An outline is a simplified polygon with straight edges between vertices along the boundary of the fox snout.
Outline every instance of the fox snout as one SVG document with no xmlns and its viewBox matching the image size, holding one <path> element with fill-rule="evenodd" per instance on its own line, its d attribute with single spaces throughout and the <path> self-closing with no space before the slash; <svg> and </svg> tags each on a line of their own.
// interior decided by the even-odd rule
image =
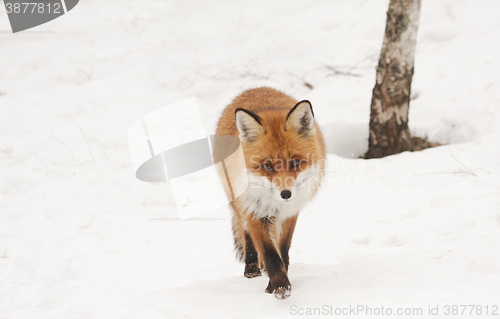
<svg viewBox="0 0 500 319">
<path fill-rule="evenodd" d="M 281 198 L 285 200 L 289 200 L 292 196 L 292 192 L 288 190 L 283 190 L 280 195 L 281 195 Z"/>
<path fill-rule="evenodd" d="M 273 191 L 275 199 L 282 202 L 288 202 L 293 200 L 294 198 L 295 200 L 296 191 L 295 187 L 291 187 L 286 189 L 281 189 L 277 188 L 274 192 Z"/>
<path fill-rule="evenodd" d="M 296 178 L 290 176 L 286 176 L 286 172 L 282 172 L 284 176 L 277 176 L 272 179 L 272 182 L 276 199 L 282 201 L 287 202 L 293 199 L 295 191 Z"/>
</svg>

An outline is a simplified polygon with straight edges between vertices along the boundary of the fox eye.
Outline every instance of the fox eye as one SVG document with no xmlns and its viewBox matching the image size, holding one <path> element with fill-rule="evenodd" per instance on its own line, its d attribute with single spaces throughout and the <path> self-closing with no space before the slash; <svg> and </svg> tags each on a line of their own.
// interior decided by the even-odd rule
<svg viewBox="0 0 500 319">
<path fill-rule="evenodd" d="M 300 163 L 300 161 L 293 159 L 291 160 L 290 161 L 290 169 L 294 169 L 298 167 Z"/>
<path fill-rule="evenodd" d="M 266 171 L 272 171 L 273 169 L 273 167 L 271 163 L 269 162 L 265 162 L 263 166 Z"/>
</svg>

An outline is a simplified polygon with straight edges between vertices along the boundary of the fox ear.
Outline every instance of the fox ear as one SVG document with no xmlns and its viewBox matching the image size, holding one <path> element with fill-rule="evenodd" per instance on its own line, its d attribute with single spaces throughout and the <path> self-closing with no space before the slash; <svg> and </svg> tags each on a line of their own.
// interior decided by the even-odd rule
<svg viewBox="0 0 500 319">
<path fill-rule="evenodd" d="M 286 122 L 285 130 L 293 129 L 297 131 L 301 136 L 306 136 L 315 134 L 314 119 L 314 114 L 312 110 L 312 106 L 310 102 L 306 100 L 303 100 L 296 104 L 288 114 Z"/>
<path fill-rule="evenodd" d="M 250 143 L 256 140 L 259 135 L 265 133 L 264 129 L 261 123 L 261 118 L 257 115 L 247 110 L 240 108 L 235 110 L 236 123 L 239 133 L 239 137 L 242 142 L 246 142 Z"/>
</svg>

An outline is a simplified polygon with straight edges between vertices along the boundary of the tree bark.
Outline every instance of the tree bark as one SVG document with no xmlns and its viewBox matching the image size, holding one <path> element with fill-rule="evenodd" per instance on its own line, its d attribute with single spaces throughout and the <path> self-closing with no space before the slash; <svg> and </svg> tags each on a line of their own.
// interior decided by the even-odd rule
<svg viewBox="0 0 500 319">
<path fill-rule="evenodd" d="M 390 0 L 383 44 L 376 73 L 376 83 L 373 90 L 371 105 L 369 145 L 365 158 L 378 158 L 406 151 L 412 151 L 411 135 L 408 126 L 408 117 L 412 78 L 414 69 L 414 59 L 420 9 L 420 0 Z"/>
</svg>

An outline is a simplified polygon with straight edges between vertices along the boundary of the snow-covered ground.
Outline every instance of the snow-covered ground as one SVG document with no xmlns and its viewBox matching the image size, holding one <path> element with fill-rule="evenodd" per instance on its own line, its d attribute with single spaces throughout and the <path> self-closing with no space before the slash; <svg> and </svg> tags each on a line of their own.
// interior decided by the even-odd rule
<svg viewBox="0 0 500 319">
<path fill-rule="evenodd" d="M 11 34 L 5 10 L 0 9 L 0 318 L 224 318 L 295 317 L 309 308 L 326 306 L 336 308 L 365 306 L 395 310 L 421 307 L 424 315 L 439 304 L 439 315 L 444 316 L 447 305 L 482 305 L 482 316 L 475 309 L 471 317 L 484 317 L 500 305 L 500 40 L 500 1 L 423 0 L 410 111 L 411 133 L 448 145 L 413 153 L 405 153 L 377 160 L 356 159 L 367 150 L 369 106 L 385 24 L 387 1 L 169 1 L 87 0 L 62 17 L 25 33 Z M 127 129 L 136 119 L 162 106 L 196 96 L 207 131 L 212 132 L 223 107 L 243 89 L 263 85 L 276 87 L 299 99 L 309 99 L 327 139 L 330 167 L 325 185 L 315 200 L 301 212 L 291 249 L 290 279 L 293 286 L 292 296 L 283 302 L 264 292 L 268 278 L 244 279 L 243 266 L 234 260 L 228 208 L 180 222 L 168 185 L 144 183 L 135 179 L 128 148 Z"/>
</svg>

